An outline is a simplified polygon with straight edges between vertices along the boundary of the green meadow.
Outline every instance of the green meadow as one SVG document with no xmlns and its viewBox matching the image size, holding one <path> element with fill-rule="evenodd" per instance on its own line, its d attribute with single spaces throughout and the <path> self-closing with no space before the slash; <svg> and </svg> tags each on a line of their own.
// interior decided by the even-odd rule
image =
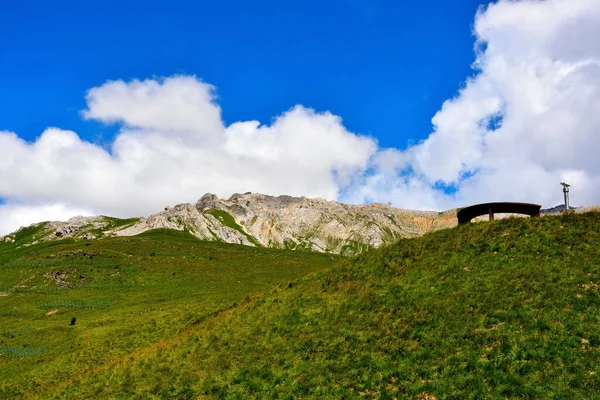
<svg viewBox="0 0 600 400">
<path fill-rule="evenodd" d="M 0 397 L 51 398 L 236 398 L 243 399 L 284 398 L 483 399 L 530 398 L 575 399 L 598 398 L 600 387 L 600 219 L 599 213 L 527 219 L 510 219 L 465 225 L 406 240 L 350 258 L 338 258 L 328 255 L 200 242 L 182 233 L 152 232 L 139 237 L 106 239 L 89 242 L 59 242 L 16 249 L 17 244 L 0 247 L 3 286 L 12 287 L 22 281 L 29 288 L 0 297 L 0 322 L 16 335 L 5 333 L 0 340 Z M 66 288 L 55 294 L 57 283 L 44 277 L 44 273 L 68 270 Z M 48 301 L 68 301 L 57 313 L 46 317 Z M 31 354 L 7 355 L 2 348 L 32 348 Z"/>
<path fill-rule="evenodd" d="M 316 253 L 275 250 L 201 241 L 184 232 L 161 230 L 150 232 L 134 237 L 81 241 L 65 240 L 28 246 L 41 229 L 33 228 L 21 231 L 15 244 L 0 244 L 0 398 L 47 398 L 54 391 L 69 387 L 74 379 L 118 363 L 163 341 L 169 341 L 200 325 L 207 319 L 279 285 L 286 285 L 312 272 L 322 270 L 332 265 L 336 257 Z"/>
</svg>

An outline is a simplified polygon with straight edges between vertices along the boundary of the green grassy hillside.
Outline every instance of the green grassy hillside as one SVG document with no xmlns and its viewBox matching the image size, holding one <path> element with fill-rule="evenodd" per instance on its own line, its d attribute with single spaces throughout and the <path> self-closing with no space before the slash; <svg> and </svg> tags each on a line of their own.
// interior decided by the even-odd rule
<svg viewBox="0 0 600 400">
<path fill-rule="evenodd" d="M 204 323 L 206 319 L 279 285 L 288 284 L 307 274 L 327 268 L 335 261 L 335 256 L 314 253 L 267 249 L 200 241 L 187 233 L 165 230 L 148 232 L 139 236 L 88 241 L 64 240 L 29 246 L 44 227 L 40 226 L 21 230 L 14 244 L 0 243 L 0 398 L 48 398 L 51 392 L 66 389 L 72 380 L 80 376 L 87 376 L 145 352 L 160 343 L 167 342 Z"/>
<path fill-rule="evenodd" d="M 411 398 L 423 399 L 464 398 L 597 398 L 600 382 L 600 213 L 531 219 L 513 219 L 471 224 L 408 240 L 341 261 L 336 266 L 238 302 L 234 307 L 214 307 L 215 312 L 192 317 L 195 322 L 161 335 L 161 341 L 148 338 L 147 345 L 113 348 L 94 338 L 86 348 L 87 326 L 53 328 L 82 346 L 76 353 L 65 353 L 66 360 L 51 365 L 70 369 L 70 373 L 46 375 L 48 368 L 29 374 L 27 382 L 14 380 L 20 361 L 4 361 L 2 387 L 6 395 L 25 388 L 31 397 L 90 398 Z M 35 366 L 47 363 L 46 357 L 62 358 L 61 351 L 31 359 Z M 123 336 L 136 337 L 144 328 L 131 327 Z M 169 303 L 175 309 L 187 301 L 183 295 Z M 168 318 L 167 307 L 151 318 Z M 174 286 L 164 283 L 165 300 Z M 5 367 L 13 371 L 7 381 Z M 73 367 L 82 371 L 72 376 Z"/>
<path fill-rule="evenodd" d="M 234 398 L 474 398 L 596 398 L 599 389 L 600 339 L 599 300 L 600 266 L 600 214 L 587 214 L 533 219 L 515 219 L 467 225 L 408 240 L 341 262 L 335 267 L 218 313 L 168 340 L 122 358 L 118 363 L 84 374 L 61 386 L 52 387 L 54 393 L 63 397 L 167 398 L 225 397 Z"/>
</svg>

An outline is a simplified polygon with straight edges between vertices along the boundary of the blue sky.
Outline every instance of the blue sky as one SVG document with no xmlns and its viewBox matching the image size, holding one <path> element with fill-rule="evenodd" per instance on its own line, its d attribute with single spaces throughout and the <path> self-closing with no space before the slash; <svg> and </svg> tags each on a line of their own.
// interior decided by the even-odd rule
<svg viewBox="0 0 600 400">
<path fill-rule="evenodd" d="M 482 2 L 471 0 L 455 2 L 442 1 L 340 0 L 291 2 L 269 1 L 104 1 L 100 2 L 3 0 L 0 16 L 0 110 L 0 128 L 16 132 L 31 141 L 50 125 L 76 131 L 84 138 L 96 142 L 110 139 L 116 128 L 90 121 L 83 121 L 79 113 L 85 106 L 84 92 L 109 80 L 192 74 L 216 86 L 225 123 L 255 119 L 267 124 L 276 115 L 298 104 L 340 115 L 349 131 L 376 136 L 383 147 L 405 148 L 409 141 L 418 142 L 431 133 L 431 119 L 444 100 L 454 95 L 471 71 L 470 64 L 474 61 L 472 27 L 475 11 Z"/>
</svg>

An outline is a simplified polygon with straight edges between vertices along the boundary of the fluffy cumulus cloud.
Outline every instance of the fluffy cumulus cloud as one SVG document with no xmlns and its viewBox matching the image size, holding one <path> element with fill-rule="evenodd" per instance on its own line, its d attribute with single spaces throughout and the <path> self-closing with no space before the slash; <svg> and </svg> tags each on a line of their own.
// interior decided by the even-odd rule
<svg viewBox="0 0 600 400">
<path fill-rule="evenodd" d="M 479 10 L 474 25 L 476 60 L 474 64 L 474 76 L 468 79 L 455 97 L 445 102 L 432 121 L 435 130 L 423 142 L 393 156 L 371 158 L 375 172 L 364 180 L 363 184 L 352 188 L 352 198 L 356 201 L 387 198 L 401 205 L 413 203 L 415 194 L 424 205 L 436 208 L 454 207 L 474 202 L 498 200 L 530 201 L 549 206 L 561 203 L 560 179 L 570 180 L 574 187 L 573 194 L 577 204 L 599 203 L 600 199 L 600 163 L 598 159 L 600 148 L 600 68 L 600 2 L 596 0 L 523 0 L 519 1 L 499 1 Z"/>
<path fill-rule="evenodd" d="M 256 121 L 237 122 L 224 127 L 219 107 L 215 101 L 214 87 L 192 76 L 173 76 L 165 79 L 127 82 L 113 81 L 92 89 L 87 94 L 88 109 L 82 111 L 85 118 L 120 124 L 121 128 L 109 149 L 84 141 L 75 132 L 52 128 L 47 128 L 34 143 L 25 142 L 14 133 L 0 131 L 0 171 L 4 177 L 0 182 L 0 196 L 7 202 L 0 206 L 0 233 L 5 233 L 31 222 L 50 219 L 63 219 L 69 215 L 100 213 L 119 216 L 145 215 L 156 212 L 164 206 L 186 201 L 192 202 L 207 191 L 226 197 L 235 192 L 250 191 L 336 199 L 339 189 L 367 168 L 369 160 L 377 150 L 376 142 L 371 138 L 353 134 L 344 127 L 340 118 L 327 112 L 320 113 L 308 108 L 297 106 L 283 113 L 266 126 Z"/>
<path fill-rule="evenodd" d="M 90 210 L 83 208 L 78 208 L 59 203 L 50 205 L 40 204 L 22 204 L 14 203 L 0 206 L 0 221 L 2 221 L 0 227 L 9 232 L 21 226 L 27 226 L 35 222 L 50 220 L 66 220 L 76 215 L 91 215 Z"/>
<path fill-rule="evenodd" d="M 276 117 L 268 126 L 255 121 L 242 121 L 225 126 L 213 86 L 191 75 L 139 81 L 112 81 L 88 90 L 83 118 L 120 125 L 119 133 L 108 149 L 83 140 L 75 132 L 49 127 L 33 142 L 22 141 L 16 133 L 0 131 L 0 199 L 0 235 L 37 220 L 64 219 L 71 215 L 101 213 L 118 216 L 148 215 L 167 205 L 194 200 L 207 191 L 223 196 L 246 191 L 321 197 L 357 203 L 379 201 L 416 209 L 445 209 L 474 202 L 498 200 L 533 201 L 550 207 L 562 201 L 558 180 L 572 180 L 576 204 L 600 203 L 600 136 L 600 41 L 600 3 L 596 0 L 501 0 L 479 10 L 474 22 L 475 54 L 474 72 L 454 98 L 447 100 L 432 120 L 434 129 L 425 141 L 403 150 L 378 148 L 375 139 L 347 131 L 340 117 L 298 105 Z"/>
</svg>

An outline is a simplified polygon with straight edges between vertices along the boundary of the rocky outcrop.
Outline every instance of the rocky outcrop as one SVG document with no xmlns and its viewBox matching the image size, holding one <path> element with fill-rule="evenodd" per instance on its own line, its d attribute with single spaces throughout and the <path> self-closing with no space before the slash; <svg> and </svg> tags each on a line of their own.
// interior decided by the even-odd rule
<svg viewBox="0 0 600 400">
<path fill-rule="evenodd" d="M 65 222 L 58 222 L 58 221 L 46 223 L 46 228 L 51 236 L 53 235 L 58 238 L 63 238 L 74 237 L 88 239 L 97 238 L 93 231 L 103 231 L 109 228 L 110 223 L 108 218 L 102 216 L 88 217 L 77 216 L 72 218 Z"/>
<path fill-rule="evenodd" d="M 149 230 L 162 228 L 186 231 L 201 239 L 222 241 L 247 245 L 294 249 L 301 249 L 342 254 L 354 254 L 367 249 L 395 242 L 399 239 L 418 236 L 431 231 L 456 226 L 456 212 L 452 210 L 444 212 L 415 211 L 399 209 L 386 204 L 353 205 L 320 199 L 286 196 L 271 196 L 253 193 L 235 194 L 228 199 L 219 199 L 215 194 L 206 194 L 195 204 L 184 204 L 168 207 L 154 215 L 125 224 L 118 220 L 105 217 L 76 217 L 66 222 L 55 222 L 47 223 L 44 230 L 44 240 L 69 237 L 80 238 L 93 238 L 101 236 L 133 236 Z"/>
<path fill-rule="evenodd" d="M 237 243 L 247 245 L 254 245 L 246 236 L 234 228 L 227 226 L 218 218 L 210 213 L 206 213 L 200 212 L 193 204 L 181 204 L 174 207 L 170 207 L 159 213 L 146 218 L 142 218 L 135 224 L 130 227 L 112 232 L 118 236 L 133 236 L 154 229 L 160 229 L 187 230 L 195 236 L 202 239 L 209 240 L 219 240 L 231 243 Z"/>
<path fill-rule="evenodd" d="M 595 212 L 600 212 L 600 205 L 589 205 L 591 206 L 586 206 L 574 208 L 574 212 L 580 214 L 580 213 Z M 573 207 L 569 207 L 572 209 L 573 209 Z"/>
<path fill-rule="evenodd" d="M 27 246 L 50 240 L 70 238 L 79 239 L 95 239 L 100 237 L 113 235 L 115 230 L 118 230 L 137 222 L 137 217 L 132 220 L 121 220 L 117 218 L 102 216 L 85 217 L 81 216 L 77 216 L 65 221 L 57 221 L 36 223 L 28 227 L 22 227 L 13 233 L 0 238 L 0 242 L 3 241 L 9 243 L 22 242 L 21 245 Z M 16 239 L 21 236 L 20 240 Z M 32 231 L 28 233 L 24 232 Z"/>
<path fill-rule="evenodd" d="M 173 207 L 140 221 L 129 228 L 115 232 L 116 235 L 130 236 L 149 230 L 159 228 L 185 230 L 202 239 L 271 247 L 309 250 L 342 254 L 353 254 L 368 248 L 376 247 L 396 241 L 401 238 L 414 237 L 431 231 L 456 225 L 455 211 L 448 211 L 443 213 L 403 210 L 379 203 L 362 206 L 346 204 L 320 199 L 310 199 L 302 197 L 276 196 L 246 193 L 235 194 L 228 199 L 219 199 L 215 194 L 206 194 L 194 205 L 184 204 Z"/>
</svg>

